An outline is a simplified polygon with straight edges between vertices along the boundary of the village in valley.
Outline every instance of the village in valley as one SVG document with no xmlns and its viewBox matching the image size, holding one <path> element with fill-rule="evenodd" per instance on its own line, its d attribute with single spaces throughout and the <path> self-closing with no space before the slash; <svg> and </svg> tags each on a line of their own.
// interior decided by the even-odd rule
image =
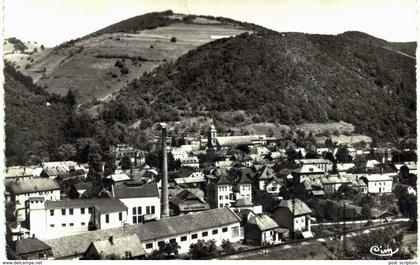
<svg viewBox="0 0 420 265">
<path fill-rule="evenodd" d="M 240 258 L 247 253 L 263 260 L 262 251 L 267 254 L 295 251 L 295 258 L 304 258 L 298 251 L 315 242 L 329 249 L 345 250 L 353 237 L 392 226 L 401 236 L 403 249 L 399 252 L 411 253 L 416 250 L 404 245 L 406 235 L 416 235 L 417 225 L 417 151 L 408 145 L 398 148 L 378 145 L 375 141 L 343 143 L 334 141 L 328 136 L 324 142 L 315 141 L 312 133 L 301 132 L 301 141 L 295 143 L 272 135 L 234 135 L 222 132 L 210 121 L 205 124 L 207 131 L 203 134 L 191 133 L 175 134 L 169 124 L 161 124 L 156 131 L 151 150 L 142 150 L 126 143 L 109 147 L 107 158 L 96 165 L 79 163 L 75 161 L 52 161 L 30 166 L 10 166 L 5 169 L 7 234 L 7 254 L 20 259 L 109 259 Z M 311 250 L 309 258 L 319 255 Z"/>
</svg>

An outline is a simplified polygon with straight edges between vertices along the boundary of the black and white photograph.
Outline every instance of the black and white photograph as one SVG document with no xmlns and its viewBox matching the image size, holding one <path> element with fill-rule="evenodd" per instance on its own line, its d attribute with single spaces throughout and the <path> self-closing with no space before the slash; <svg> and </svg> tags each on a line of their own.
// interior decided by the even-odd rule
<svg viewBox="0 0 420 265">
<path fill-rule="evenodd" d="M 223 263 L 234 260 L 296 260 L 336 260 L 347 263 L 351 260 L 385 260 L 382 264 L 417 264 L 418 253 L 416 48 L 419 4 L 414 0 L 116 0 L 2 0 L 2 7 L 2 131 L 1 153 L 3 184 L 1 231 L 3 264 L 45 264 L 68 260 L 85 263 L 89 260 L 167 260 L 216 260 Z"/>
</svg>

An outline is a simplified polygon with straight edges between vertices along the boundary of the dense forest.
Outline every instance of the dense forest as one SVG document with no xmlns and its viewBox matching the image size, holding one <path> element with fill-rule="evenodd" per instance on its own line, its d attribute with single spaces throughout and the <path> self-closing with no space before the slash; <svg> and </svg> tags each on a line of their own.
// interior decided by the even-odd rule
<svg viewBox="0 0 420 265">
<path fill-rule="evenodd" d="M 266 121 L 287 124 L 298 124 L 304 122 L 346 121 L 355 125 L 357 131 L 381 140 L 393 141 L 401 137 L 413 137 L 416 133 L 416 120 L 415 59 L 401 54 L 395 45 L 396 50 L 382 46 L 388 42 L 371 37 L 367 42 L 365 34 L 351 32 L 335 36 L 331 35 L 315 35 L 299 33 L 277 33 L 270 31 L 260 31 L 254 34 L 243 34 L 234 38 L 218 40 L 198 48 L 181 57 L 175 62 L 162 66 L 134 81 L 121 91 L 114 101 L 107 105 L 102 114 L 104 121 L 110 124 L 118 121 L 126 124 L 140 119 L 146 124 L 163 120 L 176 120 L 183 116 L 192 116 L 205 113 L 211 117 L 220 112 L 243 110 L 256 122 Z"/>
</svg>

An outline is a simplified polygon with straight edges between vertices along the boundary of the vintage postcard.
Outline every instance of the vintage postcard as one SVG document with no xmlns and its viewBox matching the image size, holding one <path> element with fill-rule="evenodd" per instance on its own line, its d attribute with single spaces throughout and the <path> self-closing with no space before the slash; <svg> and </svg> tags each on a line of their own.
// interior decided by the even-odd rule
<svg viewBox="0 0 420 265">
<path fill-rule="evenodd" d="M 417 147 L 416 48 L 417 2 L 413 0 L 306 0 L 299 1 L 181 0 L 85 0 L 3 0 L 3 79 L 4 130 L 3 197 L 3 264 L 38 264 L 68 260 L 338 260 L 388 260 L 385 264 L 417 264 Z"/>
</svg>

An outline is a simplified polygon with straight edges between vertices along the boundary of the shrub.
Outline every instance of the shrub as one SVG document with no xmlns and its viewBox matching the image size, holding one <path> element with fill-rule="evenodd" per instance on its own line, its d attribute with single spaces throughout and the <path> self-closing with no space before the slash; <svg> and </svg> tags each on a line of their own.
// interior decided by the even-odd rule
<svg viewBox="0 0 420 265">
<path fill-rule="evenodd" d="M 124 67 L 120 69 L 122 75 L 125 75 L 129 73 L 129 71 L 127 67 Z"/>
</svg>

